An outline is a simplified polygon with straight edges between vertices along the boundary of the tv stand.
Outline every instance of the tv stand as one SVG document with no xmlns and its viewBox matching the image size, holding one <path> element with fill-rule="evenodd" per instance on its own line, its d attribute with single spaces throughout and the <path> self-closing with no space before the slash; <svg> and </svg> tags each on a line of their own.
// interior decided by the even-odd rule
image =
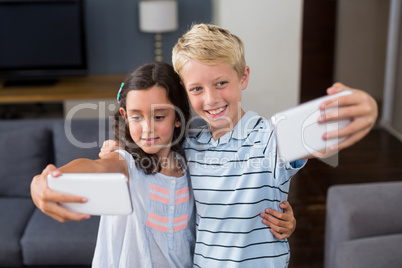
<svg viewBox="0 0 402 268">
<path fill-rule="evenodd" d="M 47 86 L 52 86 L 56 84 L 58 80 L 57 78 L 53 77 L 43 77 L 39 78 L 33 78 L 13 79 L 4 80 L 3 87 L 7 88 L 8 87 L 28 87 Z"/>
<path fill-rule="evenodd" d="M 3 85 L 4 81 L 0 80 L 0 104 L 5 103 L 25 103 L 48 102 L 60 102 L 68 100 L 101 99 L 105 99 L 116 98 L 120 85 L 126 79 L 126 74 L 113 74 L 111 75 L 94 75 L 70 77 L 61 77 L 54 85 L 38 85 L 34 87 L 30 86 L 8 86 L 6 87 Z"/>
</svg>

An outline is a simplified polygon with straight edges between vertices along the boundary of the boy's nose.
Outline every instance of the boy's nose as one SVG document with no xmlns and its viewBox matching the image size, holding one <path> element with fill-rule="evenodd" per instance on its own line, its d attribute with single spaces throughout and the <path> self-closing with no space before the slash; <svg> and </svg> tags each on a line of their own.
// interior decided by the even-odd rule
<svg viewBox="0 0 402 268">
<path fill-rule="evenodd" d="M 218 103 L 219 99 L 219 94 L 216 89 L 207 89 L 206 92 L 206 96 L 205 101 L 207 105 L 212 106 L 217 103 Z"/>
</svg>

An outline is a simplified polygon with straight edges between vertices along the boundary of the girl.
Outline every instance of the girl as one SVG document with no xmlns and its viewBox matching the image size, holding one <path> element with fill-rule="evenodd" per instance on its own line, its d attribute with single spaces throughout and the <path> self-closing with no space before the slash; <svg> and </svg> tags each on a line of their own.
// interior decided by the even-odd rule
<svg viewBox="0 0 402 268">
<path fill-rule="evenodd" d="M 58 169 L 50 165 L 40 175 L 35 177 L 31 185 L 32 198 L 37 206 L 48 215 L 60 221 L 86 218 L 84 216 L 63 210 L 56 202 L 81 201 L 77 199 L 69 199 L 50 191 L 45 183 L 47 175 L 60 176 L 61 172 L 121 172 L 129 178 L 129 182 L 134 211 L 130 216 L 102 216 L 100 224 L 93 263 L 93 267 L 192 267 L 195 242 L 195 217 L 193 193 L 189 181 L 184 152 L 182 148 L 186 124 L 190 116 L 190 110 L 186 92 L 180 82 L 180 78 L 168 63 L 152 63 L 140 67 L 127 77 L 118 94 L 119 110 L 115 117 L 114 130 L 120 146 L 124 149 L 109 153 L 100 160 L 78 159 Z M 287 214 L 276 212 L 279 217 L 286 218 L 279 230 L 283 233 L 290 234 L 294 231 L 295 221 L 290 206 L 286 204 L 281 208 L 288 208 Z"/>
<path fill-rule="evenodd" d="M 194 202 L 185 163 L 185 156 L 181 146 L 185 126 L 191 114 L 186 93 L 181 86 L 179 78 L 170 65 L 163 63 L 155 63 L 141 66 L 129 75 L 119 92 L 120 108 L 115 117 L 114 127 L 115 135 L 124 146 L 124 150 L 119 150 L 100 160 L 78 159 L 73 161 L 57 170 L 50 166 L 40 175 L 45 178 L 49 172 L 54 176 L 58 176 L 63 172 L 121 172 L 128 177 L 134 213 L 127 216 L 101 216 L 96 247 L 92 267 L 192 267 L 195 225 L 194 214 Z"/>
</svg>

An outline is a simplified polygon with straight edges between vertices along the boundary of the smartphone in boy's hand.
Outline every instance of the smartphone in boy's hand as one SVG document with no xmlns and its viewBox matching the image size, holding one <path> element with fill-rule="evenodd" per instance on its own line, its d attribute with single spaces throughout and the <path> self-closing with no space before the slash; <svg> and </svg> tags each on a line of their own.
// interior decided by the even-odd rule
<svg viewBox="0 0 402 268">
<path fill-rule="evenodd" d="M 352 94 L 351 90 L 345 90 L 336 94 L 315 99 L 278 113 L 270 118 L 275 127 L 275 134 L 280 158 L 285 162 L 289 162 L 304 158 L 311 155 L 321 158 L 325 153 L 325 149 L 336 145 L 347 137 L 324 140 L 323 137 L 324 133 L 335 131 L 348 125 L 351 120 L 343 120 L 325 123 L 319 123 L 319 117 L 324 113 L 332 112 L 338 110 L 336 103 L 332 104 L 330 108 L 324 111 L 320 110 L 320 104 L 327 100 L 334 99 L 334 101 L 341 96 Z"/>
</svg>

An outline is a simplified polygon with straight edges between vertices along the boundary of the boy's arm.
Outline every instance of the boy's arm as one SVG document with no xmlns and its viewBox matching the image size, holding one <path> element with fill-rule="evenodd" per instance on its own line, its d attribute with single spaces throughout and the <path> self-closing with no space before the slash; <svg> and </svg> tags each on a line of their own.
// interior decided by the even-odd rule
<svg viewBox="0 0 402 268">
<path fill-rule="evenodd" d="M 367 135 L 375 124 L 378 114 L 378 109 L 376 101 L 367 93 L 361 90 L 350 88 L 341 83 L 336 83 L 326 90 L 329 96 L 345 90 L 350 90 L 353 94 L 343 96 L 323 102 L 320 106 L 320 110 L 324 111 L 329 108 L 339 108 L 333 111 L 323 114 L 319 120 L 320 123 L 325 123 L 333 121 L 337 121 L 347 119 L 351 120 L 351 123 L 341 129 L 325 133 L 322 138 L 325 140 L 347 137 L 338 144 L 305 157 L 304 159 L 308 159 L 316 157 L 323 158 L 329 157 L 337 153 L 341 150 L 351 146 L 359 141 Z"/>
<path fill-rule="evenodd" d="M 101 150 L 99 154 L 98 153 L 99 158 L 103 159 L 103 157 L 109 153 L 119 149 L 121 149 L 118 142 L 114 140 L 105 140 L 103 144 Z"/>
<path fill-rule="evenodd" d="M 331 100 L 324 102 L 320 105 L 320 109 L 324 110 L 327 108 L 331 108 L 331 105 L 340 107 L 337 111 L 330 112 L 326 114 L 320 119 L 320 123 L 323 123 L 345 119 L 352 119 L 351 123 L 345 127 L 336 131 L 325 133 L 323 137 L 325 139 L 330 139 L 336 137 L 342 138 L 343 137 L 348 137 L 336 146 L 338 148 L 329 148 L 333 150 L 336 149 L 341 150 L 351 146 L 366 136 L 375 124 L 378 114 L 377 104 L 373 97 L 364 91 L 348 87 L 341 83 L 336 83 L 326 90 L 329 96 L 345 90 L 351 90 L 354 94 L 339 97 L 337 101 Z"/>
<path fill-rule="evenodd" d="M 112 153 L 99 160 L 77 159 L 58 169 L 53 165 L 48 165 L 41 174 L 34 177 L 31 183 L 31 193 L 32 199 L 36 206 L 44 213 L 60 222 L 64 222 L 73 220 L 78 221 L 88 219 L 91 215 L 75 213 L 68 210 L 58 204 L 62 202 L 66 202 L 85 203 L 87 200 L 83 197 L 68 195 L 55 192 L 50 189 L 47 184 L 47 177 L 49 174 L 55 177 L 61 176 L 62 172 L 76 173 L 80 172 L 87 173 L 119 172 L 125 174 L 128 178 L 128 171 L 126 161 L 117 153 Z"/>
<path fill-rule="evenodd" d="M 292 207 L 288 201 L 285 201 L 280 204 L 280 208 L 282 208 L 284 212 L 282 213 L 278 211 L 271 209 L 266 208 L 265 213 L 260 213 L 260 217 L 263 218 L 262 221 L 265 225 L 269 226 L 272 234 L 277 238 L 281 240 L 284 239 L 289 238 L 294 231 L 296 227 L 296 220 L 293 213 Z"/>
</svg>

